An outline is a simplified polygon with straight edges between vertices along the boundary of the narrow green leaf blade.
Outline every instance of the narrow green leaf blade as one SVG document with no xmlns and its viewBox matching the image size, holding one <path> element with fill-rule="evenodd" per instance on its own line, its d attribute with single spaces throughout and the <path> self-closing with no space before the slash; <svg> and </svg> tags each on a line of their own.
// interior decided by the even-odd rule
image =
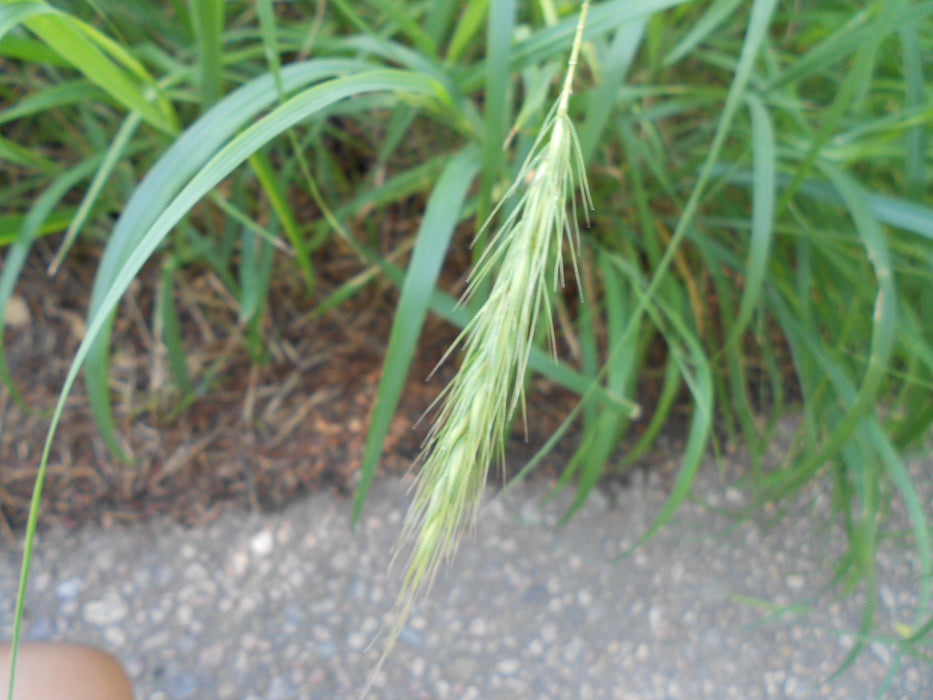
<svg viewBox="0 0 933 700">
<path fill-rule="evenodd" d="M 476 149 L 468 148 L 453 158 L 443 171 L 430 197 L 416 237 L 416 243 L 401 290 L 368 429 L 360 470 L 360 479 L 355 490 L 352 523 L 357 521 L 374 475 L 388 429 L 406 379 L 430 299 L 453 233 L 458 222 L 468 190 L 479 168 L 479 159 Z"/>
</svg>

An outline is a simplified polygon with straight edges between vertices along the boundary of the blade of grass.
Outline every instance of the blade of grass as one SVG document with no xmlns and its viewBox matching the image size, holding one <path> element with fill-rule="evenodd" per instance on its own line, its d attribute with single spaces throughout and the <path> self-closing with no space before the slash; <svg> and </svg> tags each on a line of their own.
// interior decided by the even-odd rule
<svg viewBox="0 0 933 700">
<path fill-rule="evenodd" d="M 673 356 L 668 356 L 664 371 L 664 378 L 658 400 L 650 419 L 638 439 L 616 466 L 615 470 L 620 472 L 636 462 L 636 460 L 649 450 L 667 423 L 679 392 L 681 384 L 678 366 Z"/>
<path fill-rule="evenodd" d="M 667 67 L 679 61 L 689 54 L 700 44 L 708 39 L 736 10 L 743 0 L 717 0 L 710 5 L 699 19 L 694 22 L 690 31 L 664 56 L 663 65 Z"/>
<path fill-rule="evenodd" d="M 38 155 L 27 148 L 12 142 L 0 136 L 0 159 L 11 164 L 17 165 L 39 171 L 46 174 L 51 174 L 57 172 L 58 168 L 58 164 L 51 160 Z"/>
<path fill-rule="evenodd" d="M 452 64 L 456 63 L 475 39 L 482 26 L 482 19 L 486 16 L 489 3 L 489 0 L 470 0 L 461 15 L 447 49 L 446 62 Z"/>
<path fill-rule="evenodd" d="M 189 395 L 194 389 L 187 366 L 185 349 L 182 340 L 181 326 L 175 302 L 174 282 L 177 264 L 173 258 L 169 257 L 163 262 L 157 296 L 155 315 L 158 320 L 153 333 L 156 338 L 160 338 L 164 344 L 174 383 L 182 396 Z"/>
<path fill-rule="evenodd" d="M 191 19 L 194 25 L 194 33 L 197 39 L 201 92 L 201 107 L 204 112 L 218 101 L 223 92 L 222 83 L 224 8 L 225 0 L 191 0 Z"/>
<path fill-rule="evenodd" d="M 899 27 L 905 88 L 906 106 L 920 107 L 926 104 L 925 91 L 925 82 L 922 57 L 915 26 L 911 24 L 905 24 Z M 907 131 L 904 147 L 905 158 L 904 167 L 904 178 L 906 185 L 906 195 L 916 201 L 922 200 L 924 187 L 926 180 L 925 173 L 926 169 L 924 156 L 926 152 L 927 130 L 922 124 L 916 124 Z"/>
<path fill-rule="evenodd" d="M 242 227 L 240 233 L 239 258 L 237 269 L 239 284 L 237 298 L 239 308 L 238 323 L 250 325 L 261 319 L 261 312 L 267 299 L 273 261 L 272 254 L 274 248 L 268 242 L 266 237 L 255 235 L 250 227 Z M 249 344 L 251 357 L 255 361 L 261 353 L 261 342 L 259 337 L 250 330 Z"/>
<path fill-rule="evenodd" d="M 592 429 L 581 436 L 581 444 L 561 478 L 570 473 L 573 463 L 580 463 L 579 475 L 575 497 L 557 524 L 564 526 L 584 503 L 601 476 L 627 425 L 632 417 L 630 412 L 615 411 L 601 405 L 598 417 Z M 622 278 L 608 256 L 599 256 L 599 264 L 604 290 L 603 302 L 607 318 L 607 337 L 612 338 L 621 337 L 630 309 L 629 291 L 622 283 Z M 632 381 L 638 358 L 638 338 L 632 334 L 606 365 L 606 390 L 617 395 L 631 395 Z"/>
<path fill-rule="evenodd" d="M 547 103 L 555 77 L 558 73 L 560 67 L 550 62 L 541 69 L 531 67 L 523 71 L 521 78 L 524 97 L 518 113 L 503 145 L 503 150 L 512 142 L 516 134 L 525 130 L 535 119 L 540 120 L 549 106 Z M 519 152 L 522 146 L 518 146 Z"/>
<path fill-rule="evenodd" d="M 22 18 L 22 23 L 85 76 L 104 90 L 128 110 L 139 112 L 145 120 L 158 130 L 168 133 L 177 132 L 177 121 L 171 106 L 142 65 L 120 46 L 87 24 L 38 0 L 33 1 L 42 9 Z M 146 95 L 151 93 L 155 98 L 155 105 Z"/>
<path fill-rule="evenodd" d="M 517 7 L 515 0 L 499 0 L 491 4 L 487 18 L 486 45 L 486 69 L 484 95 L 484 115 L 482 149 L 482 164 L 477 211 L 477 222 L 484 222 L 491 206 L 493 186 L 500 178 L 504 169 L 505 155 L 503 149 L 511 120 L 512 74 L 509 70 L 511 42 Z M 485 235 L 478 235 L 473 245 L 475 263 L 482 254 L 486 246 Z M 481 291 L 478 301 L 484 296 Z"/>
<path fill-rule="evenodd" d="M 306 284 L 308 295 L 313 292 L 316 282 L 316 276 L 311 262 L 310 253 L 304 236 L 295 218 L 283 185 L 275 173 L 267 155 L 262 152 L 257 152 L 250 157 L 250 164 L 277 217 L 283 228 L 294 251 L 294 255 Z"/>
<path fill-rule="evenodd" d="M 40 92 L 28 95 L 15 104 L 0 112 L 0 124 L 35 115 L 40 115 L 44 112 L 75 104 L 99 102 L 103 93 L 100 88 L 83 79 L 78 79 L 63 84 L 44 86 Z M 0 13 L 4 10 L 5 6 L 0 6 Z"/>
<path fill-rule="evenodd" d="M 712 428 L 713 396 L 711 369 L 699 341 L 690 335 L 683 335 L 682 339 L 686 345 L 694 371 L 688 368 L 682 352 L 679 348 L 669 346 L 680 373 L 687 384 L 693 399 L 693 411 L 684 447 L 684 454 L 681 466 L 667 499 L 651 524 L 632 546 L 618 557 L 626 557 L 648 540 L 671 519 L 687 495 L 704 456 Z M 677 316 L 667 316 L 679 333 L 683 333 L 688 329 L 676 327 L 680 325 Z"/>
<path fill-rule="evenodd" d="M 80 181 L 88 177 L 99 165 L 99 157 L 93 157 L 69 170 L 59 178 L 36 200 L 25 221 L 20 236 L 7 252 L 0 278 L 0 376 L 7 385 L 11 395 L 19 404 L 27 406 L 12 380 L 6 361 L 4 346 L 2 342 L 3 315 L 30 246 L 43 220 L 55 207 L 62 197 Z M 22 612 L 35 532 L 34 514 L 37 514 L 41 495 L 41 483 L 38 476 L 30 507 L 30 524 L 27 528 L 12 635 L 8 697 L 13 698 L 14 677 L 22 619 Z M 53 423 L 63 409 L 63 400 L 59 400 L 53 415 Z M 44 462 L 40 465 L 39 476 L 44 476 Z M 43 459 L 47 462 L 47 451 Z"/>
<path fill-rule="evenodd" d="M 632 547 L 619 557 L 625 557 L 653 536 L 662 526 L 668 522 L 689 492 L 689 488 L 702 461 L 709 438 L 712 424 L 713 406 L 712 371 L 698 338 L 685 324 L 676 308 L 669 307 L 655 288 L 653 300 L 647 297 L 658 277 L 656 275 L 648 286 L 640 281 L 640 273 L 633 268 L 630 262 L 613 255 L 607 255 L 607 261 L 631 281 L 631 287 L 638 298 L 638 306 L 649 314 L 666 340 L 671 361 L 676 364 L 678 378 L 685 381 L 693 396 L 693 412 L 685 444 L 682 465 L 668 498 L 651 524 Z M 625 328 L 615 336 L 615 341 L 602 372 L 606 372 L 610 361 L 616 357 L 630 340 L 633 331 L 632 314 L 628 319 Z M 686 355 L 680 346 L 681 342 L 687 349 Z"/>
<path fill-rule="evenodd" d="M 444 39 L 449 32 L 457 11 L 461 6 L 460 0 L 439 0 L 429 4 L 428 13 L 425 23 L 425 32 L 435 47 L 440 47 Z M 461 15 L 457 17 L 457 25 L 459 25 L 465 10 L 461 10 Z"/>
<path fill-rule="evenodd" d="M 862 196 L 871 213 L 878 221 L 910 232 L 929 240 L 933 241 L 933 207 L 901 198 L 863 190 Z M 844 203 L 838 192 L 825 182 L 812 179 L 807 179 L 799 186 L 799 193 L 818 201 L 839 204 Z M 750 185 L 753 181 L 752 172 L 741 170 L 732 170 L 728 176 L 729 181 L 737 184 Z M 787 187 L 791 181 L 790 175 L 779 173 L 776 180 L 779 187 Z M 721 164 L 712 170 L 715 175 L 724 173 L 726 164 Z"/>
<path fill-rule="evenodd" d="M 417 232 L 415 247 L 402 285 L 373 406 L 360 469 L 360 477 L 355 491 L 352 524 L 357 522 L 381 455 L 382 447 L 410 367 L 427 309 L 431 291 L 435 285 L 453 233 L 458 222 L 468 190 L 479 168 L 478 154 L 474 148 L 468 148 L 453 158 L 442 173 L 428 201 L 424 216 Z"/>
<path fill-rule="evenodd" d="M 411 6 L 406 3 L 397 3 L 390 0 L 363 0 L 368 4 L 385 14 L 390 21 L 395 24 L 421 54 L 432 58 L 437 56 L 437 47 L 434 41 L 421 28 L 411 14 Z"/>
<path fill-rule="evenodd" d="M 31 17 L 40 15 L 49 11 L 48 7 L 32 0 L 19 0 L 12 2 L 6 1 L 0 7 L 0 39 L 3 39 L 8 32 Z"/>
<path fill-rule="evenodd" d="M 617 29 L 603 57 L 601 78 L 589 96 L 584 120 L 579 133 L 585 163 L 589 162 L 597 146 L 600 142 L 613 109 L 617 102 L 616 97 L 641 43 L 647 22 L 646 18 L 642 17 L 633 20 Z"/>
<path fill-rule="evenodd" d="M 49 213 L 36 232 L 35 236 L 41 236 L 59 232 L 67 228 L 75 213 L 75 209 L 67 207 L 60 207 L 55 211 Z M 0 216 L 0 248 L 15 242 L 25 224 L 26 216 L 17 214 Z"/>
<path fill-rule="evenodd" d="M 752 119 L 752 146 L 754 163 L 752 181 L 752 216 L 748 258 L 743 268 L 744 284 L 738 312 L 723 346 L 727 348 L 741 339 L 759 302 L 773 239 L 773 223 L 775 207 L 775 190 L 776 160 L 774 134 L 770 118 L 763 104 L 754 95 L 747 95 L 747 99 Z"/>
<path fill-rule="evenodd" d="M 871 440 L 880 457 L 880 462 L 888 479 L 892 482 L 903 500 L 912 529 L 919 565 L 919 598 L 914 618 L 915 630 L 920 628 L 921 620 L 930 614 L 931 594 L 933 590 L 933 541 L 923 502 L 901 458 L 879 424 L 873 420 L 869 425 Z"/>
<path fill-rule="evenodd" d="M 257 0 L 257 12 L 260 22 L 260 29 L 266 62 L 280 96 L 284 96 L 285 92 L 281 76 L 281 69 L 280 48 L 277 33 L 276 20 L 273 0 Z"/>
<path fill-rule="evenodd" d="M 848 408 L 818 449 L 796 466 L 793 479 L 780 474 L 762 477 L 762 484 L 770 497 L 777 498 L 797 490 L 814 474 L 817 469 L 835 456 L 840 448 L 860 423 L 865 415 L 874 410 L 877 397 L 893 347 L 897 309 L 897 297 L 887 244 L 881 227 L 865 205 L 862 191 L 850 176 L 829 165 L 823 165 L 822 169 L 834 184 L 848 209 L 874 269 L 878 287 L 872 324 L 871 348 L 866 370 L 859 384 L 857 392 L 847 404 Z M 825 374 L 831 378 L 835 370 L 830 366 L 823 365 Z M 840 372 L 840 382 L 845 374 Z"/>
<path fill-rule="evenodd" d="M 67 229 L 65 236 L 55 256 L 49 266 L 49 275 L 55 274 L 77 235 L 97 201 L 100 194 L 121 158 L 125 156 L 132 139 L 142 120 L 138 113 L 132 112 L 124 121 L 106 152 L 100 166 L 87 190 L 83 199 Z"/>
</svg>

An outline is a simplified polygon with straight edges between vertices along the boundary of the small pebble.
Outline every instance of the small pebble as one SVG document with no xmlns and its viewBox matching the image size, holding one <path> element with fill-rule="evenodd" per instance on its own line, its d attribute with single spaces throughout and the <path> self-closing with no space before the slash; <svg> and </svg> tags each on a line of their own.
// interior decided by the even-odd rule
<svg viewBox="0 0 933 700">
<path fill-rule="evenodd" d="M 165 690 L 173 700 L 194 697 L 198 687 L 197 681 L 189 671 L 173 663 L 166 666 L 164 677 L 164 684 Z"/>
<path fill-rule="evenodd" d="M 487 628 L 487 624 L 485 619 L 481 617 L 477 617 L 472 620 L 469 625 L 469 630 L 471 634 L 481 637 L 486 635 Z"/>
<path fill-rule="evenodd" d="M 659 606 L 651 606 L 648 613 L 648 618 L 649 626 L 653 634 L 657 635 L 660 634 L 664 626 L 664 617 L 663 612 Z"/>
<path fill-rule="evenodd" d="M 120 627 L 114 626 L 109 626 L 104 631 L 103 635 L 106 642 L 110 647 L 118 649 L 124 645 L 126 641 L 126 634 Z"/>
<path fill-rule="evenodd" d="M 109 592 L 99 599 L 86 603 L 83 609 L 83 617 L 87 623 L 101 627 L 114 624 L 122 620 L 126 615 L 128 611 L 127 605 L 119 595 L 113 592 Z"/>
<path fill-rule="evenodd" d="M 31 320 L 31 314 L 25 300 L 21 297 L 14 294 L 8 298 L 6 304 L 4 312 L 4 321 L 7 326 L 11 328 L 21 328 L 30 324 Z"/>
<path fill-rule="evenodd" d="M 367 643 L 367 638 L 362 632 L 353 632 L 348 635 L 347 640 L 348 646 L 352 649 L 358 651 L 363 649 Z"/>
<path fill-rule="evenodd" d="M 267 530 L 263 530 L 252 537 L 250 541 L 250 550 L 258 557 L 264 557 L 269 555 L 273 550 L 275 543 L 272 533 Z"/>
<path fill-rule="evenodd" d="M 55 586 L 55 593 L 58 598 L 62 600 L 73 600 L 80 594 L 82 581 L 76 577 L 71 577 L 62 581 Z"/>
<path fill-rule="evenodd" d="M 412 661 L 411 665 L 410 670 L 413 676 L 417 678 L 421 678 L 424 674 L 426 667 L 426 663 L 423 657 L 417 657 Z"/>
</svg>

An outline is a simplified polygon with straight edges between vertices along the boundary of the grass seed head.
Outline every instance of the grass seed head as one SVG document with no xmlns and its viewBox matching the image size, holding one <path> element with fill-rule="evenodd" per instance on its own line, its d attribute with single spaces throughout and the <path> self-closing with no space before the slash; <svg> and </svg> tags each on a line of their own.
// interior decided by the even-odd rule
<svg viewBox="0 0 933 700">
<path fill-rule="evenodd" d="M 552 349 L 554 335 L 548 294 L 562 282 L 563 248 L 565 234 L 575 272 L 579 233 L 576 222 L 575 190 L 580 189 L 587 209 L 592 207 L 580 145 L 567 110 L 588 2 L 583 3 L 566 76 L 560 96 L 548 114 L 519 173 L 480 231 L 484 231 L 503 203 L 524 187 L 519 201 L 493 236 L 477 263 L 462 302 L 470 298 L 487 279 L 493 279 L 488 297 L 442 360 L 463 341 L 463 361 L 454 378 L 442 393 L 442 406 L 424 444 L 414 498 L 406 518 L 400 544 L 411 543 L 408 565 L 378 670 L 392 648 L 415 600 L 429 591 L 440 566 L 450 561 L 464 532 L 474 527 L 488 470 L 495 459 L 503 463 L 506 431 L 519 404 L 524 409 L 524 379 L 540 323 L 544 324 Z"/>
<path fill-rule="evenodd" d="M 505 433 L 516 410 L 524 401 L 524 379 L 540 322 L 544 324 L 549 338 L 554 338 L 548 293 L 562 283 L 563 247 L 565 238 L 575 266 L 579 232 L 567 213 L 568 201 L 579 187 L 587 207 L 591 205 L 575 132 L 568 116 L 555 110 L 550 113 L 532 155 L 526 161 L 508 194 L 514 194 L 518 185 L 526 187 L 514 211 L 495 234 L 479 262 L 466 294 L 470 295 L 487 278 L 494 277 L 489 295 L 465 330 L 463 363 L 443 395 L 443 404 L 425 442 L 414 498 L 405 522 L 401 543 L 412 543 L 403 588 L 394 609 L 394 622 L 384 654 L 388 652 L 415 600 L 428 592 L 440 566 L 450 561 L 463 534 L 474 526 L 491 463 L 504 458 Z"/>
</svg>

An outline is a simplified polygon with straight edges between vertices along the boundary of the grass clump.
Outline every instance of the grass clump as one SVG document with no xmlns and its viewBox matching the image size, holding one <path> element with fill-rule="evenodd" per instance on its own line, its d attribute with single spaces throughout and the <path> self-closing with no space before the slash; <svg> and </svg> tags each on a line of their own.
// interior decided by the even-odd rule
<svg viewBox="0 0 933 700">
<path fill-rule="evenodd" d="M 526 372 L 538 372 L 581 398 L 547 449 L 579 418 L 580 442 L 559 483 L 577 491 L 568 518 L 607 471 L 625 471 L 677 420 L 685 429 L 684 455 L 670 495 L 647 536 L 673 516 L 705 454 L 742 441 L 751 453 L 743 482 L 757 506 L 798 494 L 817 479 L 833 488 L 833 519 L 848 537 L 849 549 L 837 565 L 835 579 L 870 594 L 851 659 L 874 636 L 903 653 L 921 654 L 933 631 L 933 559 L 927 498 L 904 460 L 927 444 L 933 419 L 933 343 L 930 107 L 933 21 L 928 3 L 916 0 L 798 2 L 771 0 L 607 0 L 591 5 L 581 44 L 575 8 L 556 3 L 386 1 L 324 4 L 198 1 L 54 4 L 0 1 L 0 59 L 5 76 L 0 113 L 0 243 L 7 245 L 0 280 L 0 309 L 4 309 L 35 239 L 68 228 L 60 261 L 77 235 L 105 242 L 82 341 L 51 424 L 54 433 L 67 394 L 82 369 L 95 421 L 115 455 L 126 451 L 113 417 L 108 380 L 113 313 L 140 268 L 155 256 L 163 267 L 153 327 L 183 405 L 211 386 L 188 374 L 173 293 L 177 273 L 196 265 L 212 271 L 237 307 L 236 329 L 254 363 L 262 363 L 274 263 L 287 261 L 320 315 L 379 278 L 398 288 L 399 296 L 366 442 L 353 512 L 359 517 L 428 311 L 463 329 L 464 359 L 428 443 L 424 469 L 406 531 L 416 542 L 399 613 L 430 581 L 473 516 L 487 470 L 501 455 L 503 430 L 521 406 Z M 875 627 L 873 562 L 880 543 L 909 541 L 917 564 L 918 605 L 914 619 L 890 631 Z M 507 189 L 500 233 L 479 232 L 470 306 L 458 304 L 438 280 L 455 231 L 472 221 L 485 222 L 500 189 Z M 330 246 L 351 251 L 361 270 L 350 281 L 323 293 L 314 254 Z M 426 202 L 423 217 L 401 245 L 380 238 L 381 212 L 398 203 Z M 764 456 L 782 415 L 800 416 L 798 439 L 776 467 L 766 468 Z M 585 302 L 576 313 L 557 293 L 564 250 L 569 250 Z M 587 78 L 571 98 L 572 65 L 555 109 L 548 100 L 576 43 Z M 17 631 L 51 434 L 37 473 L 18 608 Z M 535 344 L 550 328 L 551 310 L 560 312 L 560 339 L 574 351 L 554 361 Z M 632 419 L 632 395 L 647 407 L 643 427 L 626 456 L 615 458 Z M 595 204 L 592 230 L 576 232 L 575 190 Z M 0 344 L 0 376 L 15 397 L 17 387 Z M 346 153 L 364 154 L 362 173 L 347 173 Z M 317 217 L 299 217 L 294 199 L 313 202 Z M 404 144 L 420 145 L 418 163 L 404 157 Z M 892 526 L 894 503 L 906 516 Z M 407 267 L 395 262 L 410 249 Z"/>
</svg>

